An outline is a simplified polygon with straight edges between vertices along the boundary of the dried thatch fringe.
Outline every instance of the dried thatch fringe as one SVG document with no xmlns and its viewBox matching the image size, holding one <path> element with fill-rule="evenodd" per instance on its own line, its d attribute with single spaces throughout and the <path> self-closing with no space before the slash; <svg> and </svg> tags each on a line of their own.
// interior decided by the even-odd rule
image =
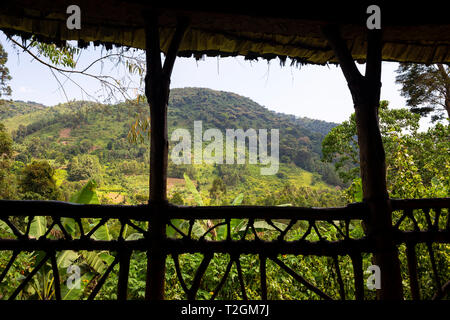
<svg viewBox="0 0 450 320">
<path fill-rule="evenodd" d="M 260 58 L 270 61 L 278 57 L 281 66 L 285 66 L 288 57 L 291 61 L 291 66 L 299 67 L 306 64 L 315 64 L 319 65 L 336 64 L 337 60 L 328 45 L 322 38 L 290 36 L 275 34 L 262 34 L 247 32 L 225 32 L 218 30 L 211 31 L 191 28 L 187 32 L 177 55 L 181 57 L 193 57 L 198 60 L 202 59 L 206 56 L 213 57 L 228 57 L 243 56 L 247 60 L 255 60 Z M 24 41 L 28 40 L 33 36 L 38 42 L 51 43 L 63 48 L 69 39 L 78 40 L 79 48 L 87 48 L 92 41 L 94 46 L 104 46 L 107 51 L 122 46 L 143 49 L 143 30 L 138 28 L 122 29 L 118 26 L 109 26 L 102 28 L 87 25 L 82 32 L 68 32 L 60 22 L 43 20 L 36 24 L 34 19 L 13 17 L 9 18 L 0 14 L 0 28 L 9 36 L 19 36 Z M 450 63 L 450 55 L 449 44 L 444 41 L 436 42 L 384 41 L 382 55 L 384 61 L 417 62 L 429 64 L 441 62 Z M 365 63 L 366 43 L 362 38 L 356 38 L 348 41 L 348 45 L 352 50 L 352 57 L 360 63 Z M 161 48 L 163 52 L 167 51 L 169 42 L 174 32 L 173 28 L 160 27 Z"/>
</svg>

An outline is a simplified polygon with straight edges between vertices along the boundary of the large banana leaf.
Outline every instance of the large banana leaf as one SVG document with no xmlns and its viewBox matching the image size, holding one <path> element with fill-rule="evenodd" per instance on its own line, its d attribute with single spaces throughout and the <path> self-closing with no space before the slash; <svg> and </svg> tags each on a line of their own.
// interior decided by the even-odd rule
<svg viewBox="0 0 450 320">
<path fill-rule="evenodd" d="M 105 223 L 96 230 L 93 235 L 95 239 L 100 240 L 109 241 L 111 240 L 111 236 L 109 232 L 109 229 L 106 223 Z M 98 221 L 97 222 L 98 224 Z"/>
<path fill-rule="evenodd" d="M 10 228 L 4 221 L 0 220 L 0 229 L 7 232 L 7 233 L 12 234 L 13 234 L 12 230 Z"/>
<path fill-rule="evenodd" d="M 171 223 L 178 229 L 186 234 L 188 233 L 189 226 L 189 222 L 181 219 L 171 219 Z M 197 237 L 201 237 L 207 230 L 206 226 L 205 226 L 199 221 L 197 219 L 194 223 L 192 230 L 192 234 L 196 236 Z M 180 234 L 178 234 L 178 232 L 171 227 L 167 225 L 166 228 L 166 233 L 168 237 L 175 237 Z"/>
<path fill-rule="evenodd" d="M 269 230 L 276 230 L 276 229 L 265 221 L 257 221 L 253 223 L 254 228 L 258 231 Z M 246 228 L 247 224 L 244 224 L 239 231 L 244 231 Z"/>
<path fill-rule="evenodd" d="M 100 258 L 104 260 L 103 261 L 109 265 L 114 261 L 115 257 L 109 254 L 109 252 L 105 251 L 101 252 L 100 251 L 99 256 Z"/>
<path fill-rule="evenodd" d="M 57 264 L 58 268 L 67 268 L 74 263 L 74 262 L 80 255 L 79 253 L 71 250 L 64 250 L 59 253 L 57 257 Z"/>
<path fill-rule="evenodd" d="M 61 217 L 61 223 L 66 231 L 71 235 L 73 236 L 76 230 L 76 223 L 74 219 L 72 218 L 63 217 L 62 219 Z"/>
<path fill-rule="evenodd" d="M 196 188 L 194 184 L 190 179 L 186 173 L 184 173 L 185 185 L 187 190 L 193 195 L 195 203 L 199 206 L 203 206 L 204 204 L 201 195 L 197 189 Z"/>
<path fill-rule="evenodd" d="M 231 205 L 234 206 L 242 205 L 241 204 L 243 200 L 244 196 L 244 194 L 242 193 L 240 193 L 233 201 Z"/>
<path fill-rule="evenodd" d="M 196 188 L 194 184 L 190 179 L 186 173 L 184 175 L 186 189 L 193 195 L 195 203 L 199 206 L 203 206 L 204 204 L 200 192 Z M 204 226 L 200 221 L 195 221 L 192 231 L 192 233 L 198 237 L 202 236 L 207 230 L 206 227 L 206 221 Z M 189 226 L 185 221 L 178 219 L 171 220 L 172 224 L 183 232 L 187 233 Z M 178 233 L 174 229 L 170 227 L 166 227 L 166 232 L 169 237 L 173 237 Z"/>
<path fill-rule="evenodd" d="M 96 189 L 97 186 L 95 180 L 90 180 L 80 191 L 76 193 L 70 198 L 70 202 L 82 204 L 100 204 L 97 194 Z M 105 224 L 98 228 L 94 234 L 94 238 L 98 240 L 111 240 L 111 238 L 108 227 L 105 222 Z M 66 218 L 62 219 L 63 226 L 69 231 L 75 231 L 75 221 L 70 218 Z M 100 221 L 98 218 L 94 223 L 94 225 Z"/>
<path fill-rule="evenodd" d="M 47 222 L 45 217 L 41 216 L 35 216 L 32 221 L 30 226 L 29 235 L 29 236 L 37 239 L 45 234 L 45 233 L 47 229 Z"/>
<path fill-rule="evenodd" d="M 216 228 L 217 232 L 217 238 L 220 240 L 224 240 L 226 239 L 227 231 L 227 225 L 223 225 Z M 242 223 L 243 219 L 231 219 L 230 224 L 231 232 L 239 231 L 236 227 L 237 225 Z M 237 206 L 241 205 L 244 198 L 244 193 L 240 193 L 233 201 L 231 204 L 233 206 Z"/>
<path fill-rule="evenodd" d="M 265 221 L 254 221 L 253 225 L 256 231 L 268 231 L 266 230 L 272 231 L 277 229 Z M 235 231 L 244 232 L 247 227 L 248 221 L 244 220 L 239 224 L 235 226 Z M 286 226 L 286 224 L 278 222 L 272 221 L 273 222 L 271 223 L 283 231 Z"/>
<path fill-rule="evenodd" d="M 115 259 L 113 257 L 106 253 L 105 252 L 99 253 L 91 251 L 87 251 L 83 250 L 84 251 L 80 251 L 80 253 L 83 257 L 86 264 L 98 273 L 102 274 L 106 269 L 108 267 L 107 265 L 108 261 L 105 260 L 107 260 L 111 261 L 111 259 Z"/>
<path fill-rule="evenodd" d="M 84 291 L 86 287 L 92 279 L 94 277 L 94 273 L 88 272 L 82 275 L 80 279 L 80 287 L 78 290 L 75 285 L 70 289 L 65 285 L 61 285 L 61 295 L 63 300 L 79 300 L 83 294 Z"/>
<path fill-rule="evenodd" d="M 175 229 L 174 229 L 168 225 L 166 227 L 166 235 L 171 238 L 176 237 L 177 233 Z M 170 222 L 177 228 L 181 230 L 182 228 L 182 222 L 184 222 L 180 219 L 171 219 Z"/>
<path fill-rule="evenodd" d="M 94 180 L 90 180 L 80 191 L 76 193 L 70 198 L 70 202 L 82 204 L 98 204 L 100 203 L 96 192 L 96 188 L 97 186 L 95 181 Z"/>
<path fill-rule="evenodd" d="M 207 230 L 208 229 L 206 223 L 207 220 L 196 220 L 194 223 L 192 230 L 192 234 L 196 236 L 197 237 L 201 237 Z M 209 238 L 210 236 L 210 234 L 209 234 L 205 237 Z"/>
<path fill-rule="evenodd" d="M 142 239 L 144 237 L 142 233 L 133 233 L 129 235 L 126 238 L 127 241 L 134 240 Z M 173 230 L 172 228 L 171 230 Z"/>
</svg>

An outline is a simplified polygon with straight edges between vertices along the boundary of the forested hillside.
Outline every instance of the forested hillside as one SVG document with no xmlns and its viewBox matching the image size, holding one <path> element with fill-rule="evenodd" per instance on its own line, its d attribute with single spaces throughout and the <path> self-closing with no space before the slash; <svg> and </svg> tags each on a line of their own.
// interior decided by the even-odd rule
<svg viewBox="0 0 450 320">
<path fill-rule="evenodd" d="M 131 139 L 133 124 L 148 121 L 149 112 L 146 101 L 138 100 L 111 105 L 80 101 L 75 101 L 50 107 L 28 102 L 4 101 L 1 110 L 2 121 L 13 140 L 14 159 L 13 170 L 19 176 L 16 189 L 31 198 L 42 197 L 20 189 L 20 178 L 26 166 L 37 161 L 47 161 L 54 172 L 56 187 L 60 189 L 60 198 L 65 201 L 88 180 L 95 179 L 104 203 L 140 203 L 148 198 L 149 146 L 147 134 L 143 133 L 144 139 Z M 337 124 L 273 112 L 249 99 L 232 93 L 199 88 L 186 88 L 171 90 L 168 115 L 169 137 L 176 128 L 184 128 L 192 132 L 195 121 L 202 121 L 203 129 L 216 128 L 225 134 L 225 129 L 280 129 L 280 167 L 275 175 L 267 176 L 260 175 L 258 165 L 217 165 L 175 165 L 169 158 L 169 189 L 176 202 L 181 203 L 180 198 L 187 198 L 182 202 L 190 201 L 184 188 L 184 176 L 185 172 L 195 183 L 198 189 L 214 204 L 230 203 L 238 194 L 245 192 L 244 203 L 254 203 L 271 204 L 283 202 L 283 197 L 277 194 L 294 192 L 288 188 L 309 188 L 296 191 L 307 200 L 299 200 L 298 205 L 333 205 L 329 201 L 336 198 L 328 194 L 343 185 L 331 163 L 321 162 L 321 143 L 325 134 Z M 176 143 L 172 141 L 170 148 Z"/>
<path fill-rule="evenodd" d="M 203 129 L 216 128 L 220 130 L 241 128 L 267 129 L 276 128 L 280 130 L 280 146 L 281 162 L 278 172 L 273 175 L 260 175 L 259 164 L 227 165 L 209 164 L 175 165 L 169 159 L 168 200 L 173 204 L 210 206 L 219 205 L 264 205 L 334 207 L 362 201 L 362 184 L 359 175 L 358 151 L 354 113 L 348 120 L 337 126 L 324 122 L 274 113 L 247 99 L 234 94 L 193 88 L 172 90 L 169 109 L 169 134 L 178 127 L 192 131 L 194 121 L 203 120 Z M 6 102 L 11 106 L 18 106 L 16 110 L 2 109 L 6 115 L 0 122 L 0 199 L 64 200 L 78 203 L 123 204 L 137 204 L 148 202 L 149 168 L 149 148 L 145 130 L 141 138 L 133 139 L 134 129 L 145 129 L 148 118 L 148 107 L 144 101 L 136 101 L 113 105 L 105 105 L 78 101 L 51 107 L 46 107 L 19 102 Z M 420 116 L 405 109 L 389 109 L 387 101 L 381 101 L 379 112 L 381 133 L 386 153 L 387 175 L 387 188 L 391 199 L 448 197 L 450 188 L 449 169 L 449 126 L 438 123 L 424 132 L 418 132 Z M 337 282 L 330 282 L 322 274 L 329 274 L 334 261 L 323 257 L 302 257 L 287 255 L 282 258 L 293 264 L 303 263 L 306 276 L 335 297 L 339 297 Z M 297 284 L 293 284 L 290 278 L 273 265 L 267 264 L 267 277 L 272 299 L 316 299 L 316 295 Z M 131 262 L 129 298 L 142 299 L 144 295 L 145 273 L 136 272 L 146 267 L 145 251 L 133 256 Z M 417 255 L 422 266 L 421 279 L 427 286 L 422 289 L 423 298 L 430 299 L 434 294 L 432 266 L 422 259 L 428 255 L 425 246 L 417 246 Z M 243 269 L 248 271 L 247 286 L 252 298 L 259 299 L 258 287 L 254 265 L 258 258 L 245 254 L 239 259 Z M 88 267 L 83 274 L 84 280 L 82 290 L 63 292 L 64 299 L 76 299 L 87 296 L 91 280 L 96 281 L 104 270 Z M 32 265 L 35 252 L 28 256 L 20 256 L 20 261 L 0 290 L 11 293 L 18 285 L 18 275 L 26 274 L 22 266 Z M 169 299 L 182 299 L 185 295 L 175 276 L 176 272 L 173 261 L 168 258 L 167 271 L 168 290 L 166 294 Z M 354 299 L 352 264 L 348 256 L 341 259 L 342 277 L 347 286 L 346 291 L 349 299 Z M 231 271 L 235 280 L 227 282 L 218 297 L 222 299 L 238 299 L 239 285 L 237 271 Z M 112 279 L 118 279 L 118 272 L 115 268 L 99 295 L 99 299 L 114 299 L 118 287 Z M 448 277 L 449 248 L 441 246 L 436 265 L 442 278 Z M 217 280 L 217 272 L 205 272 L 200 299 L 211 299 L 211 283 Z M 329 170 L 336 179 L 336 172 L 351 185 L 343 190 L 338 186 L 324 182 L 330 178 L 320 174 L 321 170 Z M 202 259 L 201 254 L 180 256 L 181 263 L 195 271 Z M 275 242 L 275 228 L 260 220 L 258 235 Z M 40 293 L 37 289 L 28 287 L 21 299 L 48 299 L 52 292 Z M 321 221 L 318 226 L 328 240 L 338 239 L 340 233 Z M 350 221 L 349 230 L 356 239 L 364 236 L 363 225 Z M 105 229 L 103 236 L 118 235 L 122 227 L 113 220 Z M 307 229 L 306 225 L 298 224 L 288 238 L 297 241 Z M 218 256 L 212 260 L 215 269 L 224 271 L 228 257 Z M 407 278 L 408 271 L 404 249 L 400 253 L 402 277 Z M 112 262 L 110 253 L 104 252 L 96 258 L 103 267 Z M 89 266 L 92 256 L 77 255 L 77 259 Z M 370 255 L 363 255 L 364 269 L 373 262 Z M 0 236 L 12 237 L 3 224 Z M 0 254 L 0 264 L 6 265 L 9 256 Z M 136 233 L 132 230 L 127 230 L 127 239 L 135 239 Z M 368 299 L 375 299 L 374 291 L 364 290 Z M 301 151 L 314 171 L 307 171 Z M 393 219 L 398 222 L 401 212 L 394 212 Z M 206 222 L 200 226 L 203 233 L 209 228 Z M 42 218 L 43 231 L 50 222 Z M 26 221 L 19 221 L 22 230 L 26 229 Z M 242 232 L 240 223 L 233 228 Z M 323 154 L 325 164 L 320 161 L 322 147 Z M 406 290 L 405 297 L 410 300 L 410 294 Z M 316 234 L 314 241 L 320 240 Z"/>
<path fill-rule="evenodd" d="M 40 110 L 44 110 L 46 107 L 43 105 L 30 101 L 26 102 L 22 101 L 5 101 L 2 103 L 0 103 L 0 120 L 9 118 L 20 115 L 24 115 L 30 113 Z"/>
<path fill-rule="evenodd" d="M 202 120 L 205 128 L 217 128 L 224 132 L 228 129 L 241 128 L 245 130 L 249 128 L 257 129 L 280 129 L 280 161 L 284 163 L 293 163 L 306 170 L 322 174 L 329 183 L 337 184 L 338 182 L 333 175 L 333 171 L 320 161 L 321 149 L 321 143 L 324 137 L 336 124 L 323 121 L 297 117 L 271 111 L 251 100 L 233 93 L 215 91 L 210 89 L 196 88 L 187 88 L 183 89 L 173 89 L 171 93 L 168 116 L 169 120 L 169 128 L 180 127 L 192 127 L 194 120 Z"/>
<path fill-rule="evenodd" d="M 194 121 L 202 120 L 204 129 L 217 128 L 223 132 L 227 129 L 280 129 L 280 161 L 287 164 L 292 163 L 305 170 L 318 173 L 328 184 L 339 185 L 340 182 L 331 166 L 320 161 L 321 149 L 321 142 L 326 134 L 337 124 L 273 112 L 249 99 L 233 93 L 223 92 L 200 88 L 187 88 L 171 90 L 168 118 L 170 132 L 177 128 L 186 128 L 192 131 Z M 15 140 L 20 141 L 26 137 L 45 137 L 48 142 L 60 142 L 53 147 L 57 150 L 71 148 L 71 154 L 79 153 L 76 147 L 83 141 L 83 146 L 99 149 L 98 155 L 108 159 L 112 157 L 127 158 L 142 157 L 142 153 L 133 148 L 129 154 L 127 145 L 123 143 L 131 123 L 135 120 L 137 115 L 148 114 L 148 109 L 144 101 L 139 104 L 129 102 L 115 105 L 103 105 L 85 102 L 72 102 L 49 108 L 30 104 L 18 103 L 10 104 L 2 114 L 7 114 L 6 110 L 10 107 L 13 117 L 4 117 L 4 123 L 12 133 Z M 70 129 L 70 138 L 63 135 Z"/>
</svg>

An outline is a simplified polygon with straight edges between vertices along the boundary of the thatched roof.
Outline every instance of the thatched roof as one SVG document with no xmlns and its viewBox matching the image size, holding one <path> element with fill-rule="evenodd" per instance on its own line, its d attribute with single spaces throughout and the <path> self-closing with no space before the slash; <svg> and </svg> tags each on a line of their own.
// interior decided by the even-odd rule
<svg viewBox="0 0 450 320">
<path fill-rule="evenodd" d="M 258 57 L 269 59 L 279 57 L 283 62 L 288 56 L 298 63 L 311 63 L 316 64 L 337 63 L 334 53 L 321 33 L 321 27 L 331 23 L 338 24 L 355 60 L 364 62 L 366 51 L 366 5 L 360 3 L 355 5 L 347 1 L 337 1 L 333 4 L 319 3 L 306 6 L 299 0 L 295 7 L 282 3 L 268 7 L 260 4 L 258 8 L 246 9 L 225 2 L 221 2 L 226 8 L 201 6 L 185 2 L 185 6 L 159 8 L 160 18 L 161 47 L 163 52 L 167 50 L 176 22 L 176 16 L 187 16 L 190 20 L 190 26 L 180 46 L 178 56 L 232 56 L 241 55 L 251 59 Z M 152 6 L 150 1 L 138 0 L 123 1 L 117 0 L 10 0 L 0 5 L 0 29 L 11 35 L 18 35 L 28 39 L 33 33 L 39 40 L 59 43 L 66 40 L 79 40 L 79 45 L 86 46 L 88 42 L 95 41 L 95 44 L 105 44 L 109 48 L 113 44 L 144 49 L 145 45 L 143 12 Z M 413 1 L 405 7 L 398 9 L 388 5 L 380 5 L 382 10 L 383 47 L 382 54 L 383 60 L 388 61 L 427 63 L 450 63 L 450 22 L 445 9 L 434 6 L 428 1 L 423 4 Z M 68 30 L 66 26 L 66 8 L 73 4 L 79 5 L 82 12 L 82 30 Z"/>
</svg>

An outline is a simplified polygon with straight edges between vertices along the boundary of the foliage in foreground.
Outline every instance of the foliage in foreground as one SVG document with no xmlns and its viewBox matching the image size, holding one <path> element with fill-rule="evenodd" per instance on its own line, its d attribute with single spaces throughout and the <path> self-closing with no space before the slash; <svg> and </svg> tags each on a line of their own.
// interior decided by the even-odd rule
<svg viewBox="0 0 450 320">
<path fill-rule="evenodd" d="M 314 175 L 304 173 L 292 166 L 282 166 L 278 176 L 261 179 L 254 179 L 254 173 L 258 168 L 243 165 L 231 168 L 216 166 L 194 167 L 178 172 L 185 183 L 172 189 L 170 196 L 173 203 L 195 205 L 228 205 L 251 204 L 311 206 L 334 206 L 362 200 L 361 183 L 356 170 L 348 170 L 351 186 L 344 192 L 322 188 L 314 188 Z M 383 137 L 387 155 L 388 188 L 391 198 L 445 197 L 449 195 L 449 126 L 438 124 L 424 132 L 417 132 L 417 118 L 399 110 L 394 111 L 381 109 Z M 64 199 L 79 203 L 105 203 L 100 191 L 103 185 L 81 180 L 71 182 L 66 179 L 91 178 L 96 175 L 103 177 L 106 185 L 117 181 L 136 181 L 139 176 L 134 174 L 143 169 L 138 163 L 128 160 L 119 165 L 109 165 L 101 166 L 94 156 L 78 157 L 70 163 L 62 160 L 62 165 L 70 165 L 65 169 L 54 169 L 49 162 L 36 161 L 22 162 L 12 160 L 14 145 L 5 133 L 2 139 L 2 157 L 0 169 L 3 197 L 9 193 L 19 192 L 30 199 Z M 69 250 L 58 253 L 58 262 L 62 284 L 69 280 L 68 266 L 75 264 L 81 268 L 80 289 L 69 290 L 66 286 L 62 293 L 65 299 L 86 299 L 116 254 L 112 252 L 74 252 Z M 336 270 L 331 259 L 312 256 L 287 256 L 277 257 L 334 298 L 339 298 Z M 236 266 L 231 267 L 229 278 L 220 292 L 213 292 L 224 273 L 230 257 L 222 254 L 215 254 L 204 276 L 198 295 L 199 299 L 208 299 L 217 294 L 217 299 L 241 299 L 239 277 Z M 319 299 L 316 295 L 297 282 L 273 263 L 269 261 L 267 265 L 269 299 Z M 20 253 L 4 282 L 0 286 L 0 294 L 6 298 L 44 257 L 42 252 Z M 54 299 L 54 280 L 50 265 L 46 264 L 26 289 L 19 295 L 18 299 Z M 129 285 L 129 299 L 144 299 L 146 266 L 146 253 L 136 251 L 131 258 Z M 260 299 L 259 257 L 244 254 L 240 259 L 248 298 Z M 426 245 L 418 245 L 417 249 L 422 297 L 429 300 L 436 290 Z M 166 285 L 166 298 L 171 299 L 182 299 L 186 297 L 177 278 L 173 257 L 169 256 L 167 260 Z M 189 286 L 203 257 L 199 254 L 185 254 L 179 256 L 183 277 Z M 443 280 L 449 278 L 450 249 L 448 245 L 433 244 L 437 257 L 437 267 Z M 349 257 L 338 257 L 348 299 L 354 298 L 353 271 Z M 117 265 L 99 293 L 98 299 L 116 299 L 118 272 Z M 96 238 L 106 240 L 116 237 L 120 231 L 120 225 L 113 221 L 93 234 Z M 350 121 L 348 126 L 338 127 L 331 134 L 345 135 L 341 146 L 350 152 L 358 152 L 350 148 L 354 134 Z M 37 239 L 52 222 L 41 217 L 37 217 L 31 223 L 30 234 Z M 262 220 L 257 229 L 263 239 L 271 240 L 276 236 L 273 228 Z M 404 246 L 399 246 L 401 269 L 405 287 L 409 284 Z M 81 232 L 72 219 L 66 219 L 62 222 L 72 236 L 77 237 Z M 197 221 L 193 232 L 198 236 L 215 221 Z M 5 267 L 12 252 L 1 251 L 0 256 L 0 271 Z M 332 240 L 337 236 L 333 230 L 326 229 L 326 225 L 321 225 L 326 238 Z M 238 233 L 245 227 L 246 221 L 233 221 L 233 229 Z M 132 239 L 139 237 L 135 230 L 125 229 L 125 238 Z M 211 233 L 210 239 L 223 239 L 223 228 L 218 228 L 216 233 Z M 372 257 L 367 254 L 363 256 L 363 270 L 371 265 Z M 95 224 L 95 220 L 83 219 L 83 229 L 88 230 Z M 304 230 L 305 226 L 297 225 L 291 239 L 295 239 Z M 364 234 L 359 224 L 353 224 L 353 232 L 360 237 Z M 30 152 L 43 152 L 44 148 L 39 149 L 39 144 L 29 144 Z M 188 226 L 182 221 L 171 221 L 178 228 L 185 231 Z M 0 224 L 0 236 L 8 237 L 7 226 Z M 80 150 L 91 150 L 92 146 L 87 143 L 79 144 Z M 334 150 L 336 158 L 341 160 L 345 152 L 341 150 Z M 28 223 L 17 218 L 15 223 L 24 229 Z M 56 239 L 61 236 L 57 228 L 49 236 Z M 342 167 L 357 167 L 357 163 L 343 163 Z M 366 297 L 374 299 L 374 293 L 366 289 Z M 394 222 L 398 220 L 400 214 L 394 212 Z M 168 236 L 177 235 L 168 228 Z M 425 225 L 425 221 L 418 219 L 420 226 Z M 409 291 L 405 290 L 405 297 L 410 298 Z M 304 181 L 308 181 L 308 187 L 303 186 Z M 144 197 L 138 201 L 144 202 L 148 199 Z M 147 183 L 148 175 L 142 182 Z M 87 176 L 75 176 L 79 173 Z"/>
</svg>

